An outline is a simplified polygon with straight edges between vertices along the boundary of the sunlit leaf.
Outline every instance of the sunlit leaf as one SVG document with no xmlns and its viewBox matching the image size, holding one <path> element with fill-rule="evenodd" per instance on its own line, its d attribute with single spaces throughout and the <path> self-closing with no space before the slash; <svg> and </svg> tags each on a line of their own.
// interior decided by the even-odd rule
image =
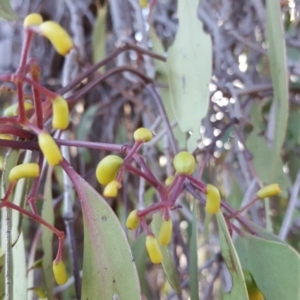
<svg viewBox="0 0 300 300">
<path fill-rule="evenodd" d="M 85 181 L 72 169 L 67 168 L 67 172 L 75 187 L 79 197 L 82 207 L 84 222 L 84 248 L 83 271 L 82 294 L 82 299 L 97 299 L 101 300 L 114 299 L 141 299 L 141 294 L 137 271 L 133 259 L 130 247 L 123 230 L 115 214 L 103 198 Z"/>
<path fill-rule="evenodd" d="M 160 248 L 163 255 L 163 259 L 162 264 L 165 274 L 171 286 L 175 292 L 175 293 L 179 294 L 181 290 L 180 287 L 180 282 L 179 278 L 178 273 L 174 264 L 174 260 L 168 248 L 168 247 L 160 245 Z M 161 213 L 157 213 L 153 215 L 153 219 L 151 225 L 152 230 L 156 237 L 158 236 L 160 228 L 161 228 L 162 221 L 162 217 Z"/>
<path fill-rule="evenodd" d="M 221 249 L 223 258 L 226 264 L 228 270 L 231 276 L 232 283 L 232 287 L 229 293 L 224 294 L 224 300 L 238 300 L 242 299 L 249 300 L 244 278 L 238 256 L 237 254 L 230 235 L 223 215 L 220 210 L 216 215 L 219 229 L 219 233 Z"/>
<path fill-rule="evenodd" d="M 199 130 L 201 121 L 207 112 L 209 101 L 209 92 L 208 85 L 210 81 L 212 70 L 212 46 L 211 37 L 203 31 L 203 26 L 197 16 L 199 1 L 195 0 L 189 1 L 178 1 L 178 9 L 177 13 L 179 21 L 179 28 L 174 43 L 168 51 L 167 65 L 168 69 L 169 86 L 171 92 L 173 109 L 180 129 L 184 132 L 192 131 L 193 133 L 188 141 L 188 150 L 191 152 L 195 150 L 200 136 Z M 193 113 L 190 112 L 193 108 Z"/>
</svg>

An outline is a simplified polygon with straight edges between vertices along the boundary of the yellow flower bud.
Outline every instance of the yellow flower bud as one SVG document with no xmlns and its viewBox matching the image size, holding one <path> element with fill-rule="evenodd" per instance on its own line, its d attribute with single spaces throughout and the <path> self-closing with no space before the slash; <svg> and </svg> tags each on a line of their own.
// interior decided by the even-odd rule
<svg viewBox="0 0 300 300">
<path fill-rule="evenodd" d="M 126 221 L 126 227 L 131 230 L 135 230 L 139 225 L 139 218 L 137 216 L 137 210 L 133 210 L 128 216 L 127 220 Z"/>
<path fill-rule="evenodd" d="M 188 152 L 184 151 L 181 151 L 183 152 L 179 152 L 174 158 L 173 163 L 175 169 L 178 174 L 182 174 L 191 175 L 194 171 L 196 162 L 194 156 Z"/>
<path fill-rule="evenodd" d="M 47 295 L 46 291 L 41 288 L 39 288 L 35 287 L 34 289 L 33 287 L 34 292 L 35 292 L 39 299 L 39 300 L 42 299 L 47 299 Z"/>
<path fill-rule="evenodd" d="M 47 38 L 51 43 L 58 53 L 64 56 L 72 49 L 74 45 L 72 40 L 71 38 L 64 28 L 63 28 L 57 23 L 53 21 L 47 21 L 40 24 L 39 29 L 41 34 Z"/>
<path fill-rule="evenodd" d="M 263 294 L 261 293 L 254 280 L 250 272 L 245 270 L 243 270 L 243 273 L 245 280 L 246 285 L 249 298 L 249 300 L 263 300 L 264 298 Z"/>
<path fill-rule="evenodd" d="M 96 176 L 99 183 L 103 185 L 106 185 L 115 179 L 119 170 L 123 163 L 123 159 L 121 157 L 114 155 L 109 155 L 105 157 L 99 162 L 99 163 L 96 170 Z"/>
<path fill-rule="evenodd" d="M 146 0 L 139 0 L 140 5 L 142 8 L 146 8 L 148 5 L 148 1 Z"/>
<path fill-rule="evenodd" d="M 206 212 L 210 213 L 211 214 L 216 214 L 220 209 L 221 198 L 220 195 L 219 191 L 214 185 L 208 184 L 206 186 L 207 193 L 206 200 L 206 204 L 205 208 Z"/>
<path fill-rule="evenodd" d="M 16 116 L 18 115 L 18 110 L 19 112 L 18 105 L 19 104 L 14 104 L 5 109 L 4 114 L 3 112 L 3 116 L 7 117 Z M 33 104 L 31 102 L 25 101 L 24 103 L 24 107 L 25 111 L 27 111 L 33 108 Z"/>
<path fill-rule="evenodd" d="M 53 114 L 52 123 L 52 127 L 55 129 L 59 129 L 63 130 L 67 128 L 69 124 L 69 107 L 67 102 L 62 96 L 58 95 L 52 102 Z"/>
<path fill-rule="evenodd" d="M 153 137 L 152 133 L 149 129 L 141 127 L 134 131 L 134 135 L 133 136 L 135 141 L 144 142 L 149 142 Z"/>
<path fill-rule="evenodd" d="M 57 264 L 54 260 L 53 265 L 53 271 L 55 279 L 57 283 L 57 284 L 61 285 L 65 284 L 68 280 L 68 277 L 66 271 L 65 266 L 63 261 L 59 261 Z"/>
<path fill-rule="evenodd" d="M 256 196 L 260 199 L 268 198 L 269 197 L 276 196 L 281 193 L 281 190 L 279 185 L 277 184 L 271 184 L 262 188 L 257 192 Z"/>
<path fill-rule="evenodd" d="M 170 176 L 165 180 L 165 184 L 167 187 L 171 185 L 175 178 L 174 176 Z"/>
<path fill-rule="evenodd" d="M 150 258 L 151 262 L 155 264 L 161 263 L 163 258 L 159 245 L 157 241 L 152 235 L 148 235 L 146 238 L 146 248 Z"/>
<path fill-rule="evenodd" d="M 9 140 L 13 140 L 12 136 L 7 134 L 0 134 L 0 139 Z"/>
<path fill-rule="evenodd" d="M 3 171 L 4 167 L 4 162 L 5 164 L 4 158 L 1 154 L 0 159 L 0 171 Z"/>
<path fill-rule="evenodd" d="M 18 179 L 25 178 L 34 178 L 38 177 L 40 172 L 39 167 L 39 165 L 35 163 L 26 163 L 24 164 L 18 165 L 14 167 L 10 170 L 8 178 L 10 182 L 20 180 Z"/>
<path fill-rule="evenodd" d="M 43 21 L 43 19 L 41 15 L 36 13 L 31 13 L 33 14 L 30 14 L 24 19 L 23 26 L 25 28 L 32 26 L 36 26 L 40 25 Z"/>
<path fill-rule="evenodd" d="M 61 154 L 60 150 L 58 146 L 53 139 L 50 134 L 43 132 L 45 133 L 40 133 L 38 136 L 38 142 L 39 146 L 47 161 L 49 165 L 55 166 L 61 162 L 63 158 Z"/>
<path fill-rule="evenodd" d="M 163 220 L 158 237 L 158 241 L 161 245 L 166 246 L 170 243 L 172 235 L 173 224 L 171 218 L 168 219 L 170 220 Z"/>
<path fill-rule="evenodd" d="M 120 182 L 113 180 L 105 186 L 103 194 L 104 196 L 109 198 L 113 198 L 117 196 L 118 190 L 119 188 L 120 190 L 121 186 Z"/>
</svg>

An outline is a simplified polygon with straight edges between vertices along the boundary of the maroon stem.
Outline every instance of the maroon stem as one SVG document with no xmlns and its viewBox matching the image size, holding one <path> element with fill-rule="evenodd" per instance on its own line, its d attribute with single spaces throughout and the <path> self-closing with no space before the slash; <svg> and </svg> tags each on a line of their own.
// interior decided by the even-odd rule
<svg viewBox="0 0 300 300">
<path fill-rule="evenodd" d="M 227 217 L 230 218 L 228 219 L 235 218 L 241 214 L 241 213 L 247 209 L 258 200 L 260 199 L 256 197 L 253 199 L 243 207 L 234 213 Z"/>
<path fill-rule="evenodd" d="M 189 179 L 190 182 L 198 189 L 203 193 L 206 194 L 206 184 L 198 180 L 192 176 L 191 175 L 187 175 L 186 178 Z"/>
<path fill-rule="evenodd" d="M 170 201 L 164 201 L 157 203 L 153 204 L 147 208 L 140 210 L 137 212 L 137 216 L 138 218 L 142 218 L 147 215 L 147 214 L 152 213 L 158 210 L 173 206 L 173 203 Z"/>
<path fill-rule="evenodd" d="M 59 241 L 59 243 L 57 255 L 55 261 L 59 261 L 62 259 L 63 245 L 65 235 L 64 232 L 57 229 L 53 226 L 47 222 L 38 215 L 34 214 L 19 206 L 18 206 L 11 202 L 7 201 L 0 203 L 0 209 L 4 208 L 2 207 L 7 207 L 15 210 L 27 216 L 38 223 L 45 226 L 46 227 L 54 233 L 58 237 Z"/>
</svg>

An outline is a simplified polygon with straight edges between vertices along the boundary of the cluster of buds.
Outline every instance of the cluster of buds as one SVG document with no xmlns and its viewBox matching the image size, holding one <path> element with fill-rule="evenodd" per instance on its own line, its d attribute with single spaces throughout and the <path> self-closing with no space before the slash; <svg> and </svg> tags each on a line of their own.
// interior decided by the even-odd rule
<svg viewBox="0 0 300 300">
<path fill-rule="evenodd" d="M 37 197 L 36 193 L 40 175 L 40 169 L 44 158 L 50 166 L 55 166 L 62 163 L 63 159 L 59 146 L 53 138 L 51 134 L 44 126 L 45 121 L 52 116 L 52 130 L 64 130 L 68 128 L 69 124 L 69 105 L 66 99 L 60 95 L 49 90 L 39 84 L 40 68 L 34 59 L 28 60 L 29 48 L 34 34 L 36 33 L 48 39 L 58 53 L 64 56 L 74 47 L 73 42 L 67 31 L 54 21 L 44 21 L 41 15 L 34 13 L 27 16 L 24 20 L 23 24 L 25 36 L 20 64 L 16 73 L 1 76 L 1 80 L 14 82 L 17 87 L 18 103 L 10 106 L 3 111 L 2 123 L 6 122 L 10 125 L 5 125 L 6 132 L 0 135 L 0 140 L 14 140 L 14 136 L 18 136 L 22 138 L 27 139 L 36 136 L 40 152 L 40 159 L 38 163 L 34 162 L 21 164 L 14 167 L 10 170 L 8 178 L 9 185 L 4 196 L 1 200 L 1 207 L 7 207 L 14 209 L 47 227 L 57 235 L 59 239 L 59 247 L 56 258 L 53 264 L 53 268 L 54 276 L 58 284 L 64 284 L 67 280 L 67 276 L 64 265 L 61 259 L 64 239 L 64 233 L 58 230 L 49 224 L 40 217 L 36 208 L 35 202 Z M 23 178 L 33 178 L 35 183 L 28 197 L 27 201 L 31 208 L 32 212 L 28 211 L 21 207 L 17 206 L 9 200 L 17 181 Z M 23 92 L 23 83 L 31 84 L 33 91 L 33 95 L 29 97 L 31 100 L 25 99 Z M 0 169 L 3 170 L 4 166 L 4 161 L 2 156 L 0 156 Z"/>
</svg>

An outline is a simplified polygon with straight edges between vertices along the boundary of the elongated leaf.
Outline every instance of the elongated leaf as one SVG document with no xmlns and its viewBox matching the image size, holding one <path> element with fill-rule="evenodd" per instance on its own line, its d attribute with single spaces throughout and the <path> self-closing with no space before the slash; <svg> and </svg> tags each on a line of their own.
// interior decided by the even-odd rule
<svg viewBox="0 0 300 300">
<path fill-rule="evenodd" d="M 162 265 L 166 276 L 171 286 L 175 292 L 175 293 L 179 294 L 181 292 L 179 276 L 174 264 L 174 261 L 168 247 L 159 245 L 161 246 L 160 247 L 163 257 Z M 153 219 L 151 225 L 152 230 L 156 237 L 158 236 L 160 228 L 161 228 L 162 220 L 162 215 L 161 213 L 157 213 L 153 215 Z"/>
<path fill-rule="evenodd" d="M 258 287 L 264 295 L 266 299 L 278 300 L 287 299 L 300 299 L 300 257 L 298 253 L 289 246 L 285 244 L 263 239 L 248 234 L 243 237 L 246 247 L 249 269 L 253 276 Z"/>
<path fill-rule="evenodd" d="M 145 278 L 146 266 L 145 262 L 148 255 L 145 246 L 146 235 L 143 233 L 135 240 L 131 243 L 131 247 L 133 256 L 137 269 L 139 276 L 140 283 L 141 285 L 142 293 L 149 299 L 151 296 L 150 290 L 147 282 Z"/>
<path fill-rule="evenodd" d="M 172 104 L 170 89 L 168 88 L 160 88 L 159 91 L 169 122 L 172 123 L 176 120 Z M 154 63 L 156 71 L 156 77 L 158 82 L 163 85 L 168 85 L 168 71 L 166 63 L 159 60 L 154 60 Z M 153 45 L 152 51 L 159 54 L 164 55 L 164 51 L 163 46 L 159 38 L 156 34 L 155 30 L 153 26 L 151 26 L 149 32 Z M 179 127 L 177 126 L 173 129 L 173 133 L 178 145 L 178 149 L 182 149 L 186 148 L 187 135 L 181 131 Z"/>
<path fill-rule="evenodd" d="M 280 2 L 271 0 L 266 0 L 266 37 L 268 45 L 268 59 L 269 59 L 271 75 L 273 84 L 274 94 L 273 105 L 275 105 L 275 119 L 273 131 L 274 131 L 273 149 L 279 157 L 280 150 L 284 141 L 287 126 L 289 101 L 288 88 L 288 72 L 286 64 L 286 51 L 284 33 L 282 21 L 282 14 L 280 4 Z"/>
<path fill-rule="evenodd" d="M 0 3 L 0 18 L 10 21 L 12 20 L 16 20 L 17 19 L 17 15 L 14 12 L 11 7 L 10 2 L 9 0 L 1 0 Z"/>
<path fill-rule="evenodd" d="M 23 233 L 21 232 L 17 242 L 12 249 L 12 275 L 13 279 L 12 284 L 13 282 L 13 295 L 12 299 L 26 299 L 27 295 L 27 273 L 26 258 L 24 238 Z"/>
<path fill-rule="evenodd" d="M 106 52 L 106 28 L 107 8 L 107 4 L 103 5 L 105 6 L 99 8 L 97 13 L 97 17 L 94 25 L 93 32 L 93 62 L 96 63 L 100 61 L 101 59 L 105 58 Z M 105 67 L 103 67 L 99 70 L 104 71 Z"/>
<path fill-rule="evenodd" d="M 178 9 L 179 27 L 174 44 L 169 48 L 167 61 L 168 71 L 169 85 L 171 92 L 173 109 L 180 128 L 184 132 L 192 131 L 193 133 L 188 142 L 188 150 L 191 152 L 196 149 L 200 135 L 199 131 L 202 118 L 206 115 L 209 101 L 209 97 L 208 83 L 209 85 L 212 69 L 212 46 L 211 37 L 203 31 L 203 27 L 197 15 L 199 2 L 198 0 L 192 0 L 186 1 L 180 0 L 178 3 Z M 192 108 L 195 113 L 190 113 Z"/>
<path fill-rule="evenodd" d="M 197 216 L 197 203 L 194 199 L 193 206 L 193 213 L 192 228 L 192 232 L 190 240 L 190 263 L 189 267 L 190 281 L 189 279 L 190 285 L 190 289 L 191 299 L 195 299 L 195 300 L 199 299 L 199 294 L 198 273 L 198 256 L 197 239 L 198 235 Z"/>
<path fill-rule="evenodd" d="M 65 170 L 69 176 L 73 183 L 79 196 L 83 212 L 84 222 L 84 251 L 83 270 L 82 299 L 97 299 L 101 300 L 114 299 L 122 299 L 126 300 L 141 299 L 141 294 L 137 271 L 133 259 L 130 247 L 122 228 L 116 216 L 110 207 L 102 197 L 84 180 L 72 169 L 68 167 Z"/>
<path fill-rule="evenodd" d="M 216 215 L 219 229 L 219 233 L 222 255 L 227 267 L 231 275 L 232 283 L 232 287 L 229 293 L 224 294 L 224 298 L 222 299 L 229 300 L 240 300 L 242 299 L 249 300 L 243 274 L 239 260 L 230 235 L 223 215 L 220 210 Z"/>
<path fill-rule="evenodd" d="M 41 229 L 42 230 L 41 237 L 43 252 L 42 263 L 42 267 L 47 290 L 47 296 L 48 300 L 53 299 L 53 290 L 54 286 L 52 266 L 53 262 L 53 232 L 44 226 L 42 226 Z M 46 182 L 44 190 L 44 199 L 42 213 L 42 218 L 50 224 L 53 225 L 54 223 L 54 212 L 52 194 L 52 179 L 51 181 L 52 174 L 52 170 L 53 169 L 49 168 L 47 173 Z"/>
</svg>

